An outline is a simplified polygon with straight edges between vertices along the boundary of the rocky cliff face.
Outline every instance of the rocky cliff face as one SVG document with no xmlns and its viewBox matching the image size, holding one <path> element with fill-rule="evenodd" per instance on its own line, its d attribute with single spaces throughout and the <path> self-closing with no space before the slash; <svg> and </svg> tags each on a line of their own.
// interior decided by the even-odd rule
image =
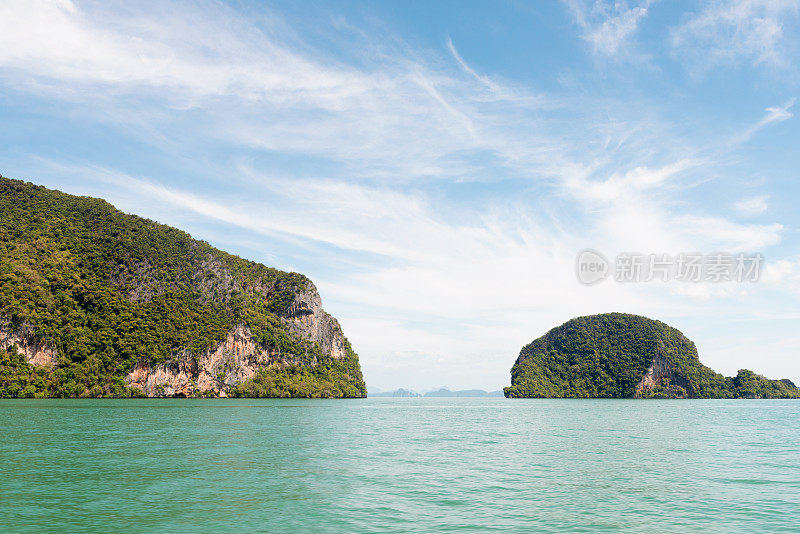
<svg viewBox="0 0 800 534">
<path fill-rule="evenodd" d="M 657 388 L 668 387 L 668 396 L 682 396 L 681 391 L 674 386 L 678 386 L 683 389 L 685 396 L 685 389 L 689 386 L 687 381 L 676 373 L 673 364 L 666 359 L 663 355 L 659 353 L 654 358 L 641 380 L 636 387 L 635 397 L 644 397 Z"/>
<path fill-rule="evenodd" d="M 259 346 L 253 338 L 251 330 L 245 325 L 239 325 L 229 332 L 225 340 L 214 347 L 198 355 L 183 351 L 168 361 L 152 366 L 146 361 L 138 362 L 125 378 L 129 386 L 141 389 L 148 397 L 189 397 L 199 393 L 210 393 L 217 396 L 226 397 L 231 388 L 253 377 L 260 368 L 270 365 L 284 366 L 294 363 L 291 355 L 281 354 L 278 349 Z M 280 317 L 290 331 L 301 338 L 318 344 L 324 353 L 335 359 L 343 359 L 346 355 L 344 337 L 337 321 L 322 309 L 321 299 L 314 285 L 309 283 L 305 289 L 297 294 L 294 300 Z"/>
<path fill-rule="evenodd" d="M 285 311 L 282 318 L 286 323 L 290 331 L 303 338 L 318 343 L 324 353 L 335 359 L 340 359 L 346 357 L 346 351 L 341 328 L 337 320 L 323 310 L 320 297 L 313 283 L 309 282 L 304 290 L 297 293 L 293 302 Z"/>
<path fill-rule="evenodd" d="M 38 338 L 34 332 L 34 328 L 29 324 L 25 323 L 14 329 L 8 320 L 0 319 L 0 350 L 4 350 L 14 345 L 17 347 L 17 351 L 24 356 L 27 362 L 32 365 L 53 368 L 57 366 L 57 351 Z"/>
<path fill-rule="evenodd" d="M 225 340 L 215 347 L 199 355 L 194 355 L 187 351 L 183 351 L 173 359 L 154 366 L 145 361 L 137 363 L 125 378 L 129 386 L 139 388 L 149 397 L 189 397 L 200 392 L 210 392 L 219 396 L 227 396 L 227 391 L 233 386 L 252 377 L 259 368 L 279 361 L 276 352 L 261 348 L 253 341 L 251 330 L 242 324 L 229 332 Z"/>
<path fill-rule="evenodd" d="M 271 365 L 284 366 L 295 363 L 291 355 L 281 354 L 278 349 L 260 346 L 254 339 L 250 327 L 240 324 L 228 332 L 225 340 L 199 355 L 194 354 L 187 350 L 180 351 L 171 359 L 155 365 L 143 360 L 135 364 L 125 378 L 127 385 L 140 389 L 149 397 L 190 397 L 200 393 L 208 393 L 225 398 L 231 388 L 253 377 L 260 368 Z M 321 299 L 314 285 L 308 282 L 307 287 L 296 295 L 293 301 L 281 315 L 281 319 L 291 332 L 301 338 L 318 344 L 324 353 L 335 359 L 346 358 L 345 340 L 338 321 L 322 309 Z M 58 365 L 57 351 L 39 338 L 30 324 L 25 323 L 14 329 L 9 320 L 0 320 L 0 350 L 15 346 L 30 365 L 54 368 Z"/>
</svg>

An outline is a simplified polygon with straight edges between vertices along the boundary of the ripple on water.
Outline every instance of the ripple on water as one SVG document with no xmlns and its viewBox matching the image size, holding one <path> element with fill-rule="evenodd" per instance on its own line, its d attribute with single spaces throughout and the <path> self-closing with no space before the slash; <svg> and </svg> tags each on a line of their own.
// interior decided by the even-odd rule
<svg viewBox="0 0 800 534">
<path fill-rule="evenodd" d="M 368 399 L 357 401 L 295 400 L 117 400 L 7 401 L 0 403 L 3 437 L 0 441 L 0 524 L 10 531 L 128 531 L 393 532 L 616 532 L 623 531 L 792 532 L 800 512 L 800 404 L 796 401 L 651 401 L 456 399 Z"/>
</svg>

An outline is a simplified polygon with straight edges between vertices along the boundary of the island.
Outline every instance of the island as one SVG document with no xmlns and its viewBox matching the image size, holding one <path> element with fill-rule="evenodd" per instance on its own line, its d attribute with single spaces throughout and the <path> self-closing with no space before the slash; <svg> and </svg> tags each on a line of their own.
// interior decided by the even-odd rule
<svg viewBox="0 0 800 534">
<path fill-rule="evenodd" d="M 392 391 L 380 391 L 372 392 L 368 393 L 368 397 L 378 397 L 401 398 L 414 398 L 421 397 L 422 395 L 412 390 L 403 388 L 399 388 Z"/>
<path fill-rule="evenodd" d="M 678 330 L 660 321 L 626 313 L 607 313 L 572 319 L 523 347 L 511 371 L 511 386 L 504 388 L 505 397 L 513 398 L 800 398 L 800 390 L 789 379 L 771 380 L 743 368 L 735 377 L 725 377 L 700 363 L 695 344 Z"/>
<path fill-rule="evenodd" d="M 104 200 L 70 195 L 26 182 L 0 177 L 0 397 L 228 397 L 366 397 L 366 390 L 359 361 L 336 319 L 323 310 L 317 289 L 306 276 L 269 267 L 223 252 L 174 228 L 119 211 Z"/>
<path fill-rule="evenodd" d="M 480 389 L 456 390 L 455 391 L 445 387 L 442 387 L 437 390 L 426 392 L 423 397 L 449 398 L 456 397 L 467 397 L 471 398 L 492 397 L 503 397 L 503 392 L 499 390 L 493 391 L 488 391 Z"/>
</svg>

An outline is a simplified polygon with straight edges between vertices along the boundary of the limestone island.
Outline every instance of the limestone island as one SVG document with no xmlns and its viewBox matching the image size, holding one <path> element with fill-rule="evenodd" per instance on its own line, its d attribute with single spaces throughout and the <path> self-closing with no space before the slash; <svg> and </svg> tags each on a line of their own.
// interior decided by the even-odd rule
<svg viewBox="0 0 800 534">
<path fill-rule="evenodd" d="M 225 397 L 366 397 L 359 361 L 336 319 L 323 310 L 315 284 L 301 274 L 281 271 L 223 252 L 177 229 L 121 212 L 102 199 L 74 196 L 21 181 L 0 177 L 0 397 Z"/>
<path fill-rule="evenodd" d="M 609 313 L 574 318 L 523 347 L 511 371 L 511 386 L 504 388 L 505 397 L 513 398 L 800 398 L 800 390 L 789 379 L 771 380 L 743 368 L 735 377 L 725 377 L 700 363 L 695 345 L 678 330 L 659 321 L 640 316 L 621 313 Z"/>
</svg>

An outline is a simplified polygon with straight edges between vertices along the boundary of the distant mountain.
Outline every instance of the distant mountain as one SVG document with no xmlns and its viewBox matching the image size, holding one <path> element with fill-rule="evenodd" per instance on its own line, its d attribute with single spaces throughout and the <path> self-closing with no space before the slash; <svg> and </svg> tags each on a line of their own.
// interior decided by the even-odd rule
<svg viewBox="0 0 800 534">
<path fill-rule="evenodd" d="M 359 362 L 337 320 L 322 309 L 320 297 L 313 283 L 302 274 L 285 272 L 225 253 L 174 228 L 121 212 L 102 199 L 74 196 L 28 183 L 0 177 L 0 397 L 198 396 L 363 397 L 366 393 Z"/>
<path fill-rule="evenodd" d="M 403 388 L 392 391 L 369 390 L 368 397 L 424 397 L 428 398 L 461 397 L 503 397 L 503 392 L 499 390 L 490 392 L 481 389 L 463 390 L 454 391 L 447 388 L 441 388 L 435 391 L 431 391 L 424 394 L 420 394 L 412 390 L 408 390 Z"/>
<path fill-rule="evenodd" d="M 511 386 L 504 389 L 506 397 L 665 398 L 799 398 L 800 390 L 788 379 L 770 380 L 743 368 L 736 376 L 726 378 L 700 363 L 695 345 L 679 331 L 659 321 L 620 312 L 575 318 L 552 330 L 524 347 L 512 369 Z"/>
<path fill-rule="evenodd" d="M 393 391 L 383 391 L 374 393 L 370 392 L 367 397 L 421 397 L 421 395 L 411 390 L 408 390 L 401 388 Z"/>
<path fill-rule="evenodd" d="M 459 390 L 453 391 L 447 388 L 440 388 L 439 390 L 428 392 L 424 394 L 424 397 L 503 397 L 503 392 L 499 390 L 490 392 L 481 389 Z"/>
</svg>

